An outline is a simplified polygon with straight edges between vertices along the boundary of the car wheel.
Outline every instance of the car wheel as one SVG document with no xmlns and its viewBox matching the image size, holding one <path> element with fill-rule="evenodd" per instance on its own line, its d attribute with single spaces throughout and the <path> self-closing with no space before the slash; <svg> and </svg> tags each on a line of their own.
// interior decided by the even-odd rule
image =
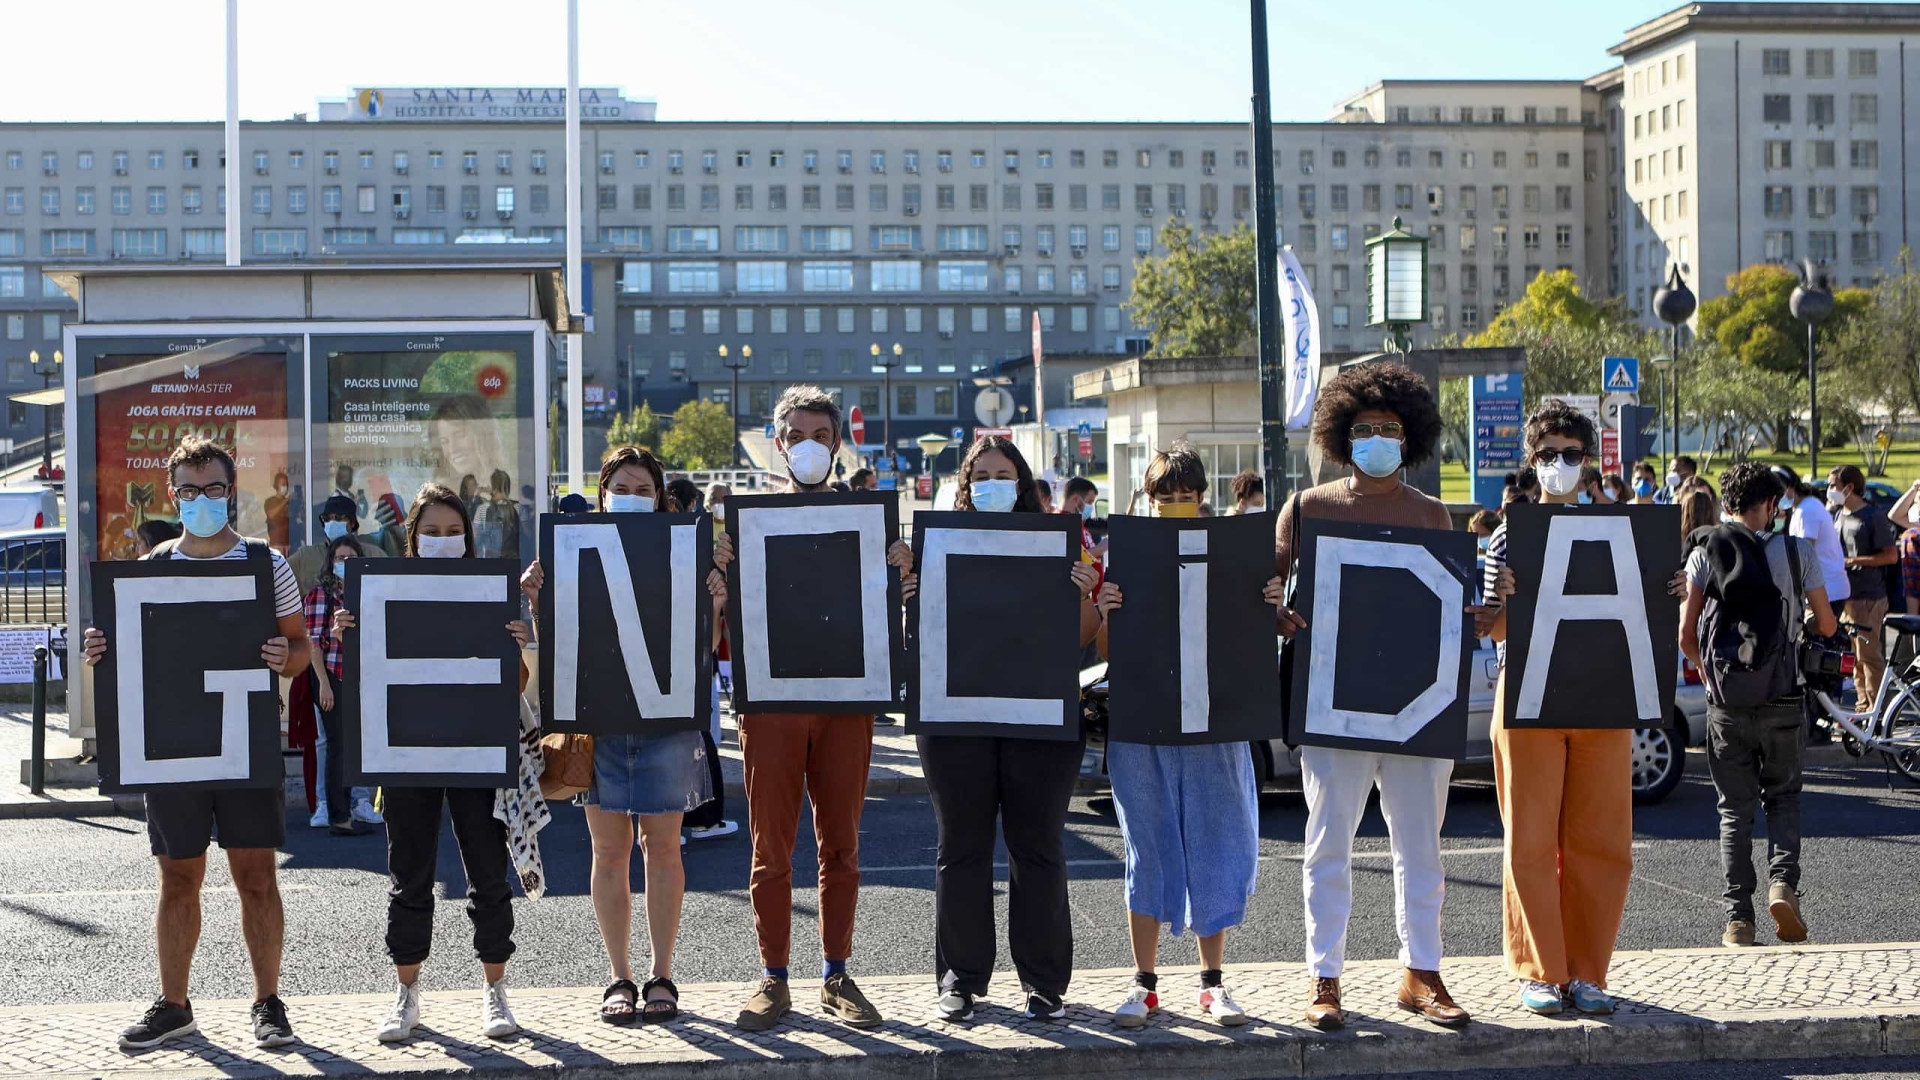
<svg viewBox="0 0 1920 1080">
<path fill-rule="evenodd" d="M 1679 784 L 1684 774 L 1685 762 L 1685 740 L 1676 729 L 1641 728 L 1633 732 L 1631 756 L 1633 801 L 1639 805 L 1656 804 L 1666 799 Z"/>
</svg>

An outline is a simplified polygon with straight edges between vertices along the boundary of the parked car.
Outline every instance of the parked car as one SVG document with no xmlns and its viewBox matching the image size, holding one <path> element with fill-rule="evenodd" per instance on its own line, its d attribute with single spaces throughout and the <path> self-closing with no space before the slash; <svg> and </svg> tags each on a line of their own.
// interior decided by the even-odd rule
<svg viewBox="0 0 1920 1080">
<path fill-rule="evenodd" d="M 27 624 L 62 625 L 66 619 L 65 532 L 57 527 L 0 532 L 0 624 Z"/>
<path fill-rule="evenodd" d="M 1707 698 L 1697 675 L 1688 668 L 1678 677 L 1672 721 L 1665 727 L 1635 730 L 1633 742 L 1633 790 L 1635 803 L 1649 804 L 1661 802 L 1678 786 L 1684 774 L 1686 747 L 1705 744 Z M 1492 766 L 1491 719 L 1499 663 L 1492 641 L 1482 640 L 1472 659 L 1469 678 L 1470 697 L 1465 757 L 1454 769 L 1454 779 L 1490 779 Z M 1083 763 L 1083 777 L 1103 780 L 1107 683 L 1104 663 L 1082 673 L 1082 712 L 1089 734 L 1089 751 Z M 1263 788 L 1298 789 L 1300 772 L 1299 751 L 1276 739 L 1248 744 L 1256 775 Z"/>
<path fill-rule="evenodd" d="M 39 485 L 0 488 L 0 533 L 46 528 L 57 529 L 62 524 L 58 498 L 54 489 Z"/>
</svg>

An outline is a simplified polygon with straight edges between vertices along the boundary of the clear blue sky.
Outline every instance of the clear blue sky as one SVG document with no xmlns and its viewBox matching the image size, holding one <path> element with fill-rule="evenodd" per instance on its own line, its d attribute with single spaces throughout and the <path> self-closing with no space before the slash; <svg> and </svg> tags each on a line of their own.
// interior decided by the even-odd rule
<svg viewBox="0 0 1920 1080">
<path fill-rule="evenodd" d="M 1244 0 L 582 0 L 582 83 L 625 87 L 630 96 L 656 98 L 662 120 L 1242 120 L 1249 115 L 1248 7 Z M 1584 78 L 1610 65 L 1605 51 L 1627 28 L 1674 6 L 1676 0 L 1450 0 L 1366 0 L 1357 4 L 1270 0 L 1276 120 L 1322 120 L 1341 97 L 1381 77 Z M 365 85 L 564 85 L 564 0 L 396 0 L 314 4 L 285 0 L 241 0 L 243 117 L 279 120 Z M 223 0 L 5 0 L 0 28 L 14 45 L 0 69 L 0 120 L 213 120 L 223 114 Z"/>
</svg>

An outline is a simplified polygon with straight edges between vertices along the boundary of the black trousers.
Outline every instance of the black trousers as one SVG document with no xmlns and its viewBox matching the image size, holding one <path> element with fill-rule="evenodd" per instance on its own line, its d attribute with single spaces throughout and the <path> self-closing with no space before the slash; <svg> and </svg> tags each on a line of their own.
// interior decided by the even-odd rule
<svg viewBox="0 0 1920 1080">
<path fill-rule="evenodd" d="M 1791 700 L 1756 707 L 1732 709 L 1710 704 L 1708 715 L 1708 765 L 1717 793 L 1721 855 L 1726 886 L 1723 905 L 1729 920 L 1754 920 L 1753 894 L 1757 885 L 1752 856 L 1752 835 L 1757 805 L 1765 808 L 1767 826 L 1770 882 L 1779 882 L 1797 890 L 1800 876 L 1802 763 L 1801 701 Z"/>
<path fill-rule="evenodd" d="M 991 737 L 920 735 L 917 743 L 939 831 L 936 878 L 936 969 L 940 988 L 985 994 L 998 955 L 993 894 L 996 820 L 1004 836 L 1009 856 L 1009 945 L 1024 990 L 1064 994 L 1070 982 L 1073 964 L 1073 938 L 1063 840 L 1067 814 L 1085 743 Z"/>
<path fill-rule="evenodd" d="M 386 950 L 395 965 L 418 964 L 428 959 L 431 945 L 438 842 L 440 837 L 443 804 L 448 812 L 468 883 L 467 912 L 474 926 L 474 954 L 484 963 L 505 963 L 514 952 L 509 858 L 506 825 L 493 817 L 494 789 L 468 788 L 384 788 L 390 882 Z"/>
<path fill-rule="evenodd" d="M 684 815 L 682 824 L 688 828 L 711 828 L 717 826 L 725 819 L 725 793 L 720 754 L 710 732 L 702 730 L 701 735 L 705 750 L 713 795 L 710 800 Z"/>
<path fill-rule="evenodd" d="M 318 779 L 322 792 L 322 799 L 328 807 L 330 824 L 339 825 L 349 822 L 353 805 L 349 788 L 345 781 L 346 750 L 339 706 L 339 687 L 335 685 L 335 709 L 329 710 L 319 708 L 318 679 L 309 668 L 308 675 L 313 699 L 327 743 L 324 774 Z"/>
</svg>

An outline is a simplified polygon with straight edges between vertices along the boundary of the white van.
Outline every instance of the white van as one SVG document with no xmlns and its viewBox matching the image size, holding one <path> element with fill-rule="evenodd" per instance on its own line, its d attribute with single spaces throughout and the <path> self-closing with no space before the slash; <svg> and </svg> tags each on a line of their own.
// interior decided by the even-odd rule
<svg viewBox="0 0 1920 1080">
<path fill-rule="evenodd" d="M 38 485 L 27 485 L 0 488 L 0 532 L 12 532 L 60 527 L 61 519 L 58 497 L 54 489 Z"/>
</svg>

